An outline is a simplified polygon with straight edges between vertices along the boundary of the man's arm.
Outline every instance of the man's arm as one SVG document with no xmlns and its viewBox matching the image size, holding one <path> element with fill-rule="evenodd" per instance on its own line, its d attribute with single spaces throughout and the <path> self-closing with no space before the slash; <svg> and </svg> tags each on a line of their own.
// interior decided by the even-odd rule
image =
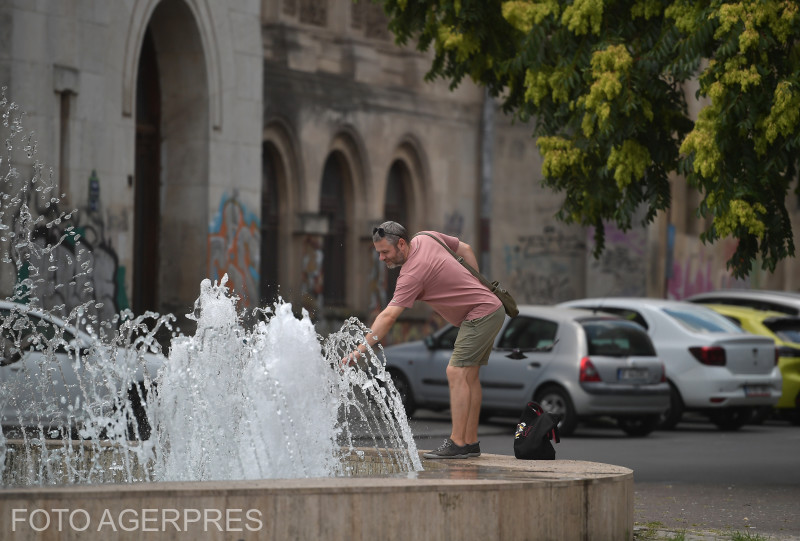
<svg viewBox="0 0 800 541">
<path fill-rule="evenodd" d="M 463 257 L 464 261 L 474 268 L 477 271 L 479 271 L 478 263 L 475 255 L 470 245 L 467 244 L 461 241 L 459 241 L 458 249 L 457 247 L 456 254 Z"/>
<path fill-rule="evenodd" d="M 389 305 L 378 315 L 373 323 L 370 331 L 365 337 L 365 341 L 369 346 L 373 346 L 386 336 L 390 329 L 405 308 L 395 305 Z M 367 349 L 365 344 L 360 344 L 354 353 L 356 358 L 360 355 L 366 353 Z"/>
</svg>

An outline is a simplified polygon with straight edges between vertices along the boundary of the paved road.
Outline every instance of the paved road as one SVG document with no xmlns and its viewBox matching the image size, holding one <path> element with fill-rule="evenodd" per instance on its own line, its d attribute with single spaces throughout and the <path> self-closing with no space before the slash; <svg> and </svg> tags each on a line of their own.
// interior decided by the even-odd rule
<svg viewBox="0 0 800 541">
<path fill-rule="evenodd" d="M 564 439 L 556 446 L 557 458 L 609 463 L 633 468 L 635 481 L 635 522 L 642 528 L 646 525 L 665 530 L 695 532 L 687 539 L 730 539 L 731 532 L 745 532 L 774 539 L 800 539 L 800 428 L 780 422 L 768 421 L 762 425 L 748 425 L 735 432 L 721 432 L 700 417 L 681 423 L 675 431 L 657 431 L 644 438 L 628 438 L 611 421 L 590 426 L 581 425 L 573 436 Z M 437 413 L 421 410 L 410 421 L 419 449 L 436 448 L 449 433 L 448 412 Z M 513 455 L 513 435 L 516 419 L 497 418 L 481 425 L 481 447 L 484 452 Z"/>
</svg>

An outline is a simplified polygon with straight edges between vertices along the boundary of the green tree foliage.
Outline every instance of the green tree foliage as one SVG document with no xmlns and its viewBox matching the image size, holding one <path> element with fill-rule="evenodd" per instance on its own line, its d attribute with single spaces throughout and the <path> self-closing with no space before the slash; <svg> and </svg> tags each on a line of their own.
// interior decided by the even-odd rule
<svg viewBox="0 0 800 541">
<path fill-rule="evenodd" d="M 767 270 L 795 252 L 790 221 L 785 202 L 798 167 L 800 133 L 800 15 L 795 0 L 744 0 L 739 2 L 671 0 L 383 0 L 397 42 L 415 42 L 420 50 L 433 49 L 433 62 L 427 78 L 444 77 L 454 87 L 467 77 L 484 86 L 501 101 L 504 111 L 524 121 L 531 120 L 543 162 L 544 184 L 566 195 L 558 216 L 567 222 L 596 227 L 597 254 L 603 249 L 603 221 L 612 221 L 624 230 L 630 228 L 633 213 L 644 205 L 646 225 L 670 205 L 669 175 L 680 174 L 703 195 L 697 214 L 712 217 L 710 228 L 700 236 L 706 243 L 729 236 L 738 240 L 738 247 L 728 264 L 735 276 L 746 276 L 757 258 Z M 704 105 L 695 119 L 689 114 L 685 89 L 688 81 L 700 82 L 697 96 Z"/>
</svg>

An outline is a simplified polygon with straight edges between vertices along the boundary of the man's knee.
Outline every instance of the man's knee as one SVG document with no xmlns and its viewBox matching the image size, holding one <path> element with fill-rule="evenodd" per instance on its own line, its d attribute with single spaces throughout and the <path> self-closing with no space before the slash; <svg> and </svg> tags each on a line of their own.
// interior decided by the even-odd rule
<svg viewBox="0 0 800 541">
<path fill-rule="evenodd" d="M 448 381 L 455 382 L 473 383 L 478 380 L 480 366 L 457 367 L 457 366 L 448 365 L 446 371 Z"/>
</svg>

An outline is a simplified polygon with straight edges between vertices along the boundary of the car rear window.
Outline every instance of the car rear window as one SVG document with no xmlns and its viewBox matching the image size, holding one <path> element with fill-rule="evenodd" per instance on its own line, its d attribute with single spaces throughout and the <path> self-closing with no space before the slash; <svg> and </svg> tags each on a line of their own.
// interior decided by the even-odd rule
<svg viewBox="0 0 800 541">
<path fill-rule="evenodd" d="M 734 323 L 722 315 L 710 310 L 696 310 L 689 308 L 664 308 L 663 311 L 691 332 L 702 333 L 735 333 L 740 334 L 745 332 Z"/>
<path fill-rule="evenodd" d="M 778 336 L 782 341 L 800 343 L 800 318 L 770 318 L 765 320 L 764 321 L 764 325 Z"/>
<path fill-rule="evenodd" d="M 644 330 L 637 324 L 620 320 L 605 320 L 603 321 L 585 321 L 581 323 L 587 338 L 589 355 L 620 357 L 637 356 L 655 356 L 656 352 L 650 339 Z"/>
</svg>

